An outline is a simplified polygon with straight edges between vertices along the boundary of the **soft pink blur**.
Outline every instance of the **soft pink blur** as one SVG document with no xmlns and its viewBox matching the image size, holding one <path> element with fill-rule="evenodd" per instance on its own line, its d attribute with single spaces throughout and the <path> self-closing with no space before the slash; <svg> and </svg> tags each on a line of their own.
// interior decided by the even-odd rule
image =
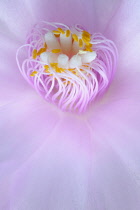
<svg viewBox="0 0 140 210">
<path fill-rule="evenodd" d="M 6 0 L 0 2 L 0 39 L 1 45 L 0 56 L 1 60 L 0 71 L 0 158 L 0 174 L 1 178 L 0 183 L 0 209 L 5 210 L 106 210 L 139 210 L 140 202 L 139 173 L 140 175 L 140 134 L 139 130 L 140 120 L 140 63 L 139 59 L 140 39 L 140 2 L 137 0 L 101 0 L 97 1 L 91 0 L 86 1 L 80 0 L 60 1 L 52 0 L 42 0 L 10 1 Z M 109 90 L 100 101 L 90 107 L 88 111 L 83 115 L 78 115 L 62 112 L 57 108 L 41 99 L 24 80 L 20 74 L 16 65 L 15 56 L 17 48 L 24 43 L 26 34 L 35 22 L 42 20 L 61 22 L 70 25 L 78 23 L 92 31 L 99 32 L 115 42 L 119 51 L 119 59 L 117 72 L 114 80 Z"/>
</svg>

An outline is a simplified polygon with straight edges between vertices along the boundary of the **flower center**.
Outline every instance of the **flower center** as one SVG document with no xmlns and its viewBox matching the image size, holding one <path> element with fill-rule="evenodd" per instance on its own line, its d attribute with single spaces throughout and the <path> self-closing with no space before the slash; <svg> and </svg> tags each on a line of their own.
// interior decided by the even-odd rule
<svg viewBox="0 0 140 210">
<path fill-rule="evenodd" d="M 32 54 L 32 58 L 34 59 L 38 59 L 38 58 L 45 64 L 44 67 L 44 72 L 49 73 L 51 77 L 53 72 L 54 71 L 60 73 L 64 72 L 67 70 L 78 76 L 80 76 L 76 68 L 80 68 L 80 72 L 85 70 L 82 68 L 86 66 L 84 64 L 92 62 L 96 57 L 97 56 L 95 51 L 93 51 L 91 41 L 91 34 L 88 32 L 84 30 L 79 32 L 75 30 L 64 30 L 61 28 L 57 28 L 56 30 L 52 30 L 48 32 L 44 35 L 44 46 L 38 50 L 37 49 L 33 49 Z M 34 76 L 38 73 L 37 71 L 33 71 L 30 75 L 30 76 Z"/>
<path fill-rule="evenodd" d="M 98 33 L 91 34 L 82 27 L 76 24 L 74 27 L 69 27 L 61 23 L 51 23 L 43 21 L 35 25 L 27 37 L 27 43 L 19 48 L 17 52 L 16 58 L 19 69 L 23 76 L 36 91 L 46 100 L 54 104 L 55 104 L 63 110 L 70 111 L 75 111 L 82 112 L 86 110 L 87 106 L 99 96 L 103 94 L 109 85 L 113 77 L 116 66 L 117 56 L 117 50 L 113 42 L 107 39 L 102 35 Z M 23 54 L 20 50 L 24 50 Z M 26 54 L 26 58 L 22 57 Z M 18 57 L 22 54 L 21 58 Z"/>
</svg>

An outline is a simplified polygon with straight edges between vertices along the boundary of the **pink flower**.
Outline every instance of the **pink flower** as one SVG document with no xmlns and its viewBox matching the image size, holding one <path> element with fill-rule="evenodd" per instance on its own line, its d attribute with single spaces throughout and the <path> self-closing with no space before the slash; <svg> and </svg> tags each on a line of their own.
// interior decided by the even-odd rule
<svg viewBox="0 0 140 210">
<path fill-rule="evenodd" d="M 1 48 L 0 55 L 1 59 L 0 94 L 1 103 L 0 116 L 0 146 L 0 173 L 1 177 L 0 182 L 0 209 L 5 210 L 102 210 L 139 210 L 140 202 L 140 196 L 139 179 L 140 169 L 139 165 L 140 157 L 140 135 L 139 131 L 140 117 L 140 64 L 139 60 L 140 38 L 140 15 L 139 11 L 140 5 L 138 1 L 131 0 L 117 1 L 105 0 L 93 1 L 58 1 L 54 0 L 48 1 L 1 1 L 0 4 L 1 11 L 0 15 L 1 25 Z M 41 20 L 46 20 L 50 22 L 62 22 L 68 25 L 80 24 L 94 32 L 99 32 L 116 43 L 119 54 L 119 59 L 118 66 L 115 77 L 109 89 L 104 96 L 89 107 L 86 113 L 79 115 L 72 113 L 63 112 L 58 108 L 42 99 L 24 80 L 17 68 L 15 57 L 18 47 L 25 43 L 25 38 L 32 25 Z"/>
<path fill-rule="evenodd" d="M 116 47 L 113 42 L 107 39 L 99 33 L 90 33 L 81 26 L 77 25 L 69 27 L 61 23 L 49 22 L 45 21 L 41 21 L 33 27 L 27 38 L 27 43 L 23 45 L 17 50 L 16 57 L 17 64 L 20 71 L 23 76 L 27 81 L 36 91 L 39 94 L 46 100 L 55 104 L 64 111 L 74 111 L 81 112 L 85 111 L 90 103 L 94 101 L 96 97 L 102 95 L 108 87 L 113 77 L 116 66 L 118 54 Z M 23 60 L 23 53 L 27 55 Z"/>
</svg>

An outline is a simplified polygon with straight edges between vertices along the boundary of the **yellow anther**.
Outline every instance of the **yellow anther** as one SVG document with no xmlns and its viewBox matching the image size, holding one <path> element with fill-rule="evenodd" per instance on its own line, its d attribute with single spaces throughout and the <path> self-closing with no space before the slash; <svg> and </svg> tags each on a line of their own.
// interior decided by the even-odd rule
<svg viewBox="0 0 140 210">
<path fill-rule="evenodd" d="M 56 30 L 53 30 L 53 32 L 56 38 L 57 37 L 58 38 L 60 36 L 60 32 Z"/>
<path fill-rule="evenodd" d="M 45 41 L 44 43 L 44 47 L 47 51 L 47 45 Z"/>
<path fill-rule="evenodd" d="M 42 52 L 42 48 L 38 50 L 40 51 L 37 52 L 37 55 L 40 55 Z"/>
<path fill-rule="evenodd" d="M 68 85 L 72 83 L 69 81 L 64 81 L 63 83 L 64 85 Z"/>
<path fill-rule="evenodd" d="M 54 34 L 54 35 L 56 38 L 60 37 L 60 34 Z"/>
<path fill-rule="evenodd" d="M 90 39 L 92 38 L 85 36 L 87 35 L 82 35 L 82 39 L 83 38 L 88 41 L 92 40 Z"/>
<path fill-rule="evenodd" d="M 34 77 L 36 73 L 37 75 L 37 71 L 34 71 L 29 75 L 33 77 L 33 75 Z"/>
<path fill-rule="evenodd" d="M 92 48 L 86 45 L 85 51 L 93 52 Z"/>
<path fill-rule="evenodd" d="M 73 72 L 75 69 L 76 68 L 69 68 L 68 70 Z"/>
<path fill-rule="evenodd" d="M 90 43 L 86 45 L 88 46 L 86 47 L 92 47 L 94 45 Z"/>
<path fill-rule="evenodd" d="M 69 82 L 68 80 L 68 85 L 71 84 L 70 80 Z M 72 83 L 72 85 L 73 85 L 73 84 Z"/>
<path fill-rule="evenodd" d="M 91 44 L 90 43 L 90 40 L 88 40 L 84 37 L 82 37 L 83 42 L 87 45 Z"/>
<path fill-rule="evenodd" d="M 60 34 L 60 32 L 56 30 L 53 30 L 53 32 L 56 36 L 56 34 Z"/>
<path fill-rule="evenodd" d="M 68 70 L 72 72 L 72 73 L 76 75 L 76 69 L 75 68 L 71 69 L 69 68 Z"/>
<path fill-rule="evenodd" d="M 61 28 L 57 28 L 57 31 L 63 34 L 65 34 L 64 30 Z"/>
<path fill-rule="evenodd" d="M 66 30 L 66 37 L 69 37 L 70 35 L 70 30 Z"/>
<path fill-rule="evenodd" d="M 87 65 L 81 65 L 84 67 L 90 67 Z M 84 70 L 83 69 L 83 71 L 84 71 Z"/>
<path fill-rule="evenodd" d="M 87 44 L 85 45 L 89 45 L 90 44 L 91 36 L 87 31 L 83 31 L 82 36 L 82 40 Z"/>
<path fill-rule="evenodd" d="M 46 49 L 44 48 L 40 48 L 38 52 L 37 53 L 38 57 L 41 53 L 46 52 Z"/>
<path fill-rule="evenodd" d="M 94 51 L 90 48 L 86 51 L 92 52 Z"/>
<path fill-rule="evenodd" d="M 45 72 L 49 70 L 49 66 L 48 65 L 44 65 Z"/>
<path fill-rule="evenodd" d="M 66 85 L 71 84 L 71 82 L 65 79 L 63 79 L 63 84 Z M 70 78 L 69 77 L 69 79 L 70 79 Z"/>
<path fill-rule="evenodd" d="M 50 65 L 57 73 L 61 73 L 65 71 L 65 69 L 58 67 L 58 63 L 50 63 Z"/>
<path fill-rule="evenodd" d="M 83 47 L 83 43 L 82 39 L 79 39 L 79 47 Z"/>
<path fill-rule="evenodd" d="M 62 51 L 59 49 L 54 49 L 50 52 L 55 53 L 60 53 Z"/>
<path fill-rule="evenodd" d="M 44 67 L 45 69 L 49 69 L 49 65 L 44 65 Z"/>
<path fill-rule="evenodd" d="M 45 68 L 44 72 L 46 73 L 50 73 L 48 69 L 47 71 Z"/>
<path fill-rule="evenodd" d="M 64 70 L 66 69 L 62 68 L 57 67 L 56 72 L 61 73 L 66 71 Z"/>
<path fill-rule="evenodd" d="M 72 34 L 72 39 L 73 37 L 74 41 L 78 42 L 78 36 L 76 34 Z"/>
<path fill-rule="evenodd" d="M 85 31 L 83 31 L 82 34 L 83 35 L 87 36 L 85 37 L 90 37 L 91 35 L 89 32 Z"/>
<path fill-rule="evenodd" d="M 56 63 L 50 63 L 50 65 L 52 68 L 56 68 L 58 64 Z"/>
<path fill-rule="evenodd" d="M 64 70 L 62 68 L 58 68 L 58 67 L 55 69 L 57 73 L 60 73 Z"/>
<path fill-rule="evenodd" d="M 42 48 L 42 53 L 45 52 L 46 52 L 46 48 Z"/>
<path fill-rule="evenodd" d="M 37 50 L 35 48 L 32 53 L 32 58 L 35 59 L 36 59 L 37 55 Z"/>
</svg>

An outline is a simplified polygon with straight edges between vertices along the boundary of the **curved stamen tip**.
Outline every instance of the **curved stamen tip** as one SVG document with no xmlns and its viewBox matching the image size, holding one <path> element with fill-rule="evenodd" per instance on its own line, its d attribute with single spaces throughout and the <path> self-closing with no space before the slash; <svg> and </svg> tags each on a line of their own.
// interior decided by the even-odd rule
<svg viewBox="0 0 140 210">
<path fill-rule="evenodd" d="M 48 101 L 55 104 L 64 111 L 73 111 L 84 112 L 90 103 L 96 99 L 96 97 L 102 95 L 106 90 L 113 78 L 116 67 L 117 57 L 117 50 L 114 43 L 98 33 L 92 34 L 77 25 L 74 27 L 69 27 L 60 23 L 50 23 L 43 21 L 41 24 L 35 25 L 33 29 L 29 34 L 27 38 L 27 43 L 19 48 L 17 52 L 16 59 L 20 70 L 25 79 L 28 81 L 43 98 Z M 27 57 L 21 64 L 19 56 L 21 49 L 26 51 Z"/>
</svg>

